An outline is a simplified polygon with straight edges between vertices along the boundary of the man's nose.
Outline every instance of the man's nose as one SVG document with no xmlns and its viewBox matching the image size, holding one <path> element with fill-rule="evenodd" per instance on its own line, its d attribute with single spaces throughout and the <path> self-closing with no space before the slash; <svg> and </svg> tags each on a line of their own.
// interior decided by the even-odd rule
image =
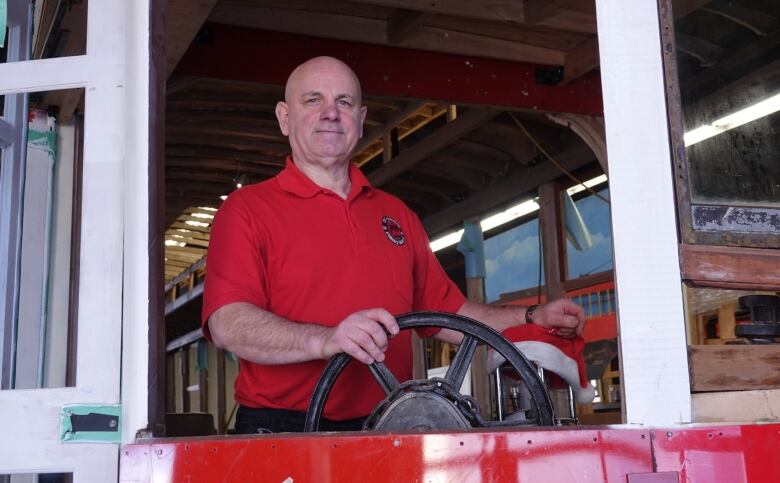
<svg viewBox="0 0 780 483">
<path fill-rule="evenodd" d="M 338 121 L 340 118 L 340 112 L 338 108 L 337 104 L 334 100 L 333 102 L 325 102 L 322 109 L 321 114 L 321 119 L 331 121 Z"/>
</svg>

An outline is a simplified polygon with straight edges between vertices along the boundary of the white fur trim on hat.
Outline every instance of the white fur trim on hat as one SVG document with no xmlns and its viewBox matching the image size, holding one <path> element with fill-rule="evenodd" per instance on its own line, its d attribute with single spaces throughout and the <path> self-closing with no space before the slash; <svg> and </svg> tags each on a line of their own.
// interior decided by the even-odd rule
<svg viewBox="0 0 780 483">
<path fill-rule="evenodd" d="M 591 403 L 595 397 L 595 390 L 588 381 L 580 381 L 579 372 L 577 362 L 552 344 L 535 341 L 524 341 L 513 343 L 527 359 L 543 368 L 556 374 L 566 381 L 571 387 L 574 393 L 576 401 L 581 404 Z M 496 350 L 491 350 L 488 359 L 488 372 L 492 372 L 506 360 Z"/>
</svg>

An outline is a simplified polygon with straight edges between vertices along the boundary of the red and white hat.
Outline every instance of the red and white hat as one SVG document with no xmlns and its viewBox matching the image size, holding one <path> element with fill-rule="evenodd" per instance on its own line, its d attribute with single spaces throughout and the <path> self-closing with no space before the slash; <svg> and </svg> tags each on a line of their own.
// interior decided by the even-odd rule
<svg viewBox="0 0 780 483">
<path fill-rule="evenodd" d="M 581 335 L 571 339 L 563 338 L 549 333 L 548 329 L 532 324 L 523 324 L 506 330 L 501 334 L 514 344 L 524 355 L 528 360 L 555 374 L 564 380 L 572 388 L 577 402 L 581 404 L 587 404 L 592 402 L 595 396 L 595 390 L 588 381 L 586 376 L 583 352 L 585 343 Z M 488 371 L 492 372 L 506 360 L 492 348 L 488 355 Z"/>
</svg>

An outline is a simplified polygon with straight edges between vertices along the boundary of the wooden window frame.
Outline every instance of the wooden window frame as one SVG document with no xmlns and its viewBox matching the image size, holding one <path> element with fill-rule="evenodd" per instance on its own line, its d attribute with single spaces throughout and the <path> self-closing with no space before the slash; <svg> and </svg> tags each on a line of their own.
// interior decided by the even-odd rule
<svg viewBox="0 0 780 483">
<path fill-rule="evenodd" d="M 729 230 L 728 226 L 723 226 L 714 231 L 702 231 L 695 228 L 696 220 L 708 210 L 720 210 L 736 208 L 752 215 L 766 214 L 769 209 L 756 206 L 735 206 L 693 203 L 689 187 L 690 176 L 683 137 L 684 132 L 675 43 L 674 20 L 671 0 L 659 0 L 659 11 L 662 45 L 665 82 L 677 205 L 678 225 L 681 242 L 679 247 L 682 279 L 690 285 L 740 289 L 780 290 L 780 275 L 776 269 L 780 262 L 780 251 L 771 249 L 780 248 L 780 235 L 770 232 L 743 233 Z"/>
</svg>

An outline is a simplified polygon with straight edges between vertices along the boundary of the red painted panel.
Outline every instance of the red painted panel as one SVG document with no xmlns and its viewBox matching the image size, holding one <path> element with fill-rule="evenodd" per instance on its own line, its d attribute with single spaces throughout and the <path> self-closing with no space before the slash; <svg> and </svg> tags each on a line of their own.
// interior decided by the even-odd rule
<svg viewBox="0 0 780 483">
<path fill-rule="evenodd" d="M 565 86 L 546 86 L 535 83 L 535 69 L 548 67 L 516 62 L 440 53 L 273 32 L 218 24 L 209 24 L 211 42 L 193 44 L 179 63 L 175 73 L 223 79 L 284 85 L 290 72 L 301 62 L 318 55 L 331 55 L 344 60 L 355 70 L 361 80 L 363 91 L 369 95 L 430 99 L 452 102 L 517 107 L 563 112 L 603 115 L 600 76 L 595 71 Z"/>
<path fill-rule="evenodd" d="M 681 482 L 737 483 L 744 482 L 780 482 L 780 459 L 777 454 L 780 443 L 780 424 L 765 425 L 723 426 L 704 427 L 681 430 L 653 430 L 653 445 L 658 471 L 679 471 Z"/>
<path fill-rule="evenodd" d="M 123 446 L 119 481 L 204 482 L 286 481 L 349 482 L 445 481 L 488 482 L 502 481 L 535 482 L 577 481 L 582 482 L 626 482 L 626 474 L 652 472 L 649 432 L 635 429 L 605 430 L 587 429 L 474 432 L 438 434 L 389 434 L 367 433 L 209 438 L 150 442 Z"/>
</svg>

